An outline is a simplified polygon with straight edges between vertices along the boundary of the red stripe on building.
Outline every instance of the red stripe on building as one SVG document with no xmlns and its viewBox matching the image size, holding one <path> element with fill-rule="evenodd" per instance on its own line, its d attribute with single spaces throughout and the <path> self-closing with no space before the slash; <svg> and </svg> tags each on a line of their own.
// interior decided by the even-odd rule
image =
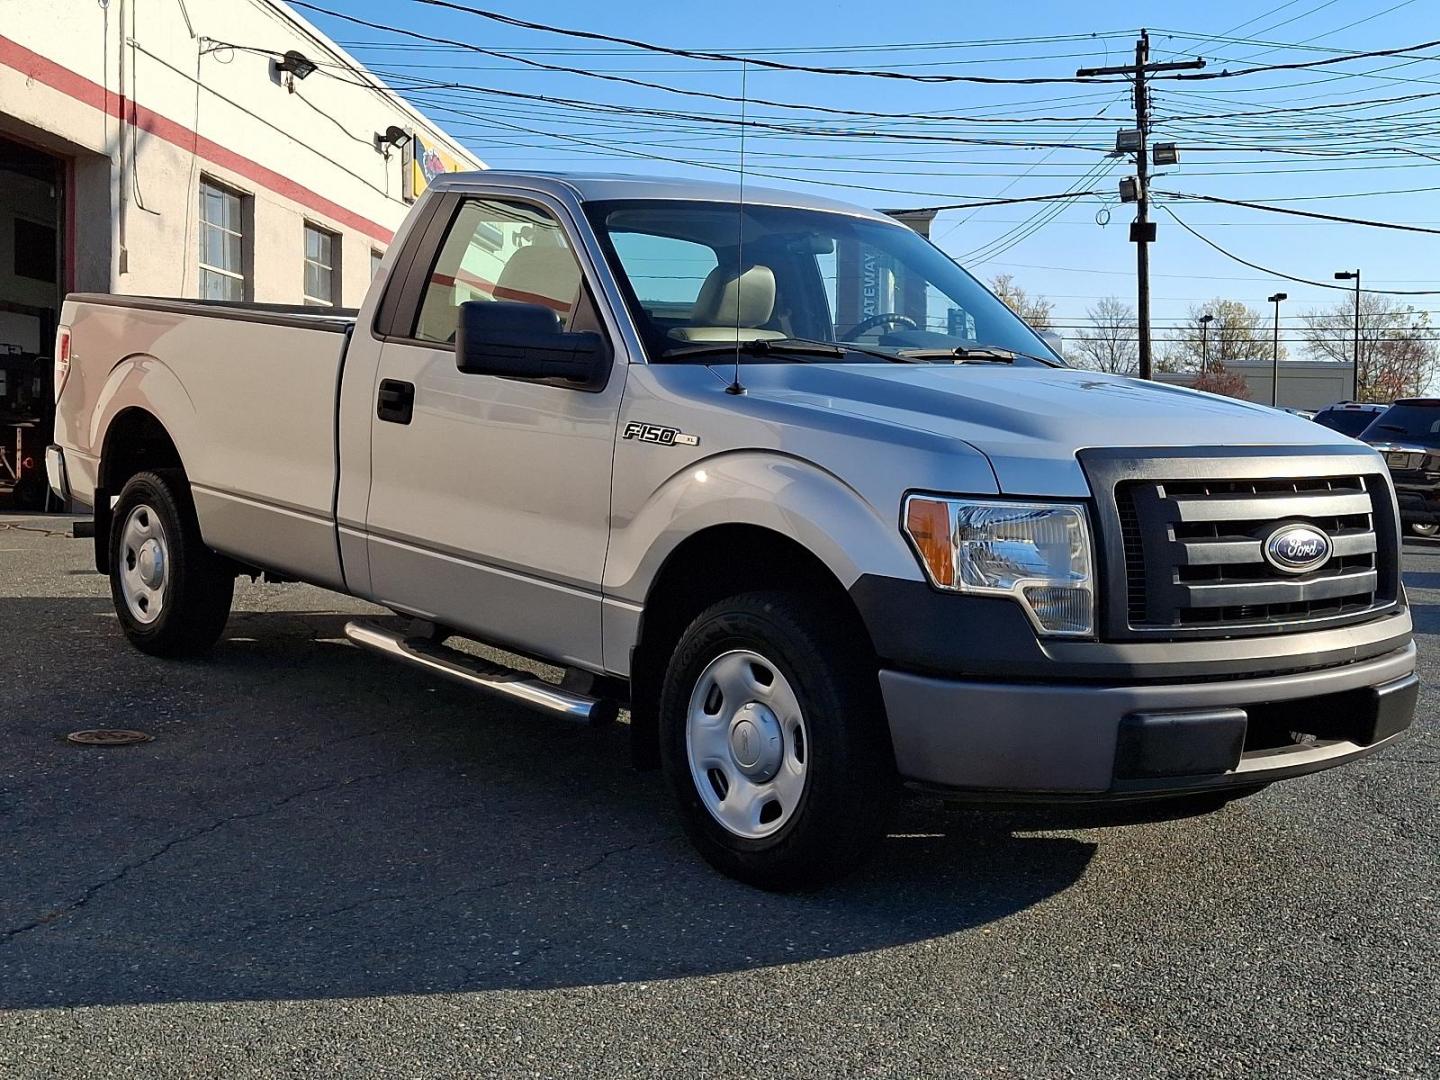
<svg viewBox="0 0 1440 1080">
<path fill-rule="evenodd" d="M 345 225 L 387 244 L 393 239 L 393 231 L 338 204 L 251 159 L 239 154 L 152 110 L 121 98 L 100 85 L 4 36 L 0 36 L 0 64 L 109 115 L 128 122 L 137 128 L 187 151 L 191 151 L 210 162 L 309 209 L 337 223 Z"/>
</svg>

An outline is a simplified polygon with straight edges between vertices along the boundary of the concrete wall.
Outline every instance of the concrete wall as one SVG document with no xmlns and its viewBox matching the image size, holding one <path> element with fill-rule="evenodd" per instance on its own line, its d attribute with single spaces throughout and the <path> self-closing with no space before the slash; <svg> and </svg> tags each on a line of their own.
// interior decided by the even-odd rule
<svg viewBox="0 0 1440 1080">
<path fill-rule="evenodd" d="M 1312 410 L 1350 398 L 1350 366 L 1320 361 L 1282 361 L 1279 365 L 1279 406 Z M 1241 375 L 1246 381 L 1251 401 L 1267 405 L 1271 403 L 1272 376 L 1272 361 L 1239 361 L 1226 364 L 1226 371 Z M 1190 385 L 1197 375 L 1193 372 L 1178 373 L 1156 372 L 1155 380 L 1175 385 Z"/>
<path fill-rule="evenodd" d="M 73 283 L 77 288 L 194 297 L 198 288 L 198 184 L 207 175 L 245 193 L 253 202 L 253 298 L 258 301 L 300 303 L 303 285 L 303 228 L 307 219 L 341 236 L 341 303 L 357 306 L 369 284 L 371 249 L 384 251 L 408 208 L 402 197 L 401 152 L 377 152 L 373 134 L 395 124 L 415 131 L 470 167 L 482 164 L 432 124 L 393 95 L 326 76 L 329 69 L 354 82 L 365 77 L 343 66 L 357 63 L 292 11 L 256 0 L 112 0 L 106 5 L 60 0 L 6 0 L 0 28 L 0 131 L 73 160 Z M 273 74 L 273 57 L 226 46 L 225 42 L 273 51 L 299 50 L 323 69 L 294 84 Z"/>
</svg>

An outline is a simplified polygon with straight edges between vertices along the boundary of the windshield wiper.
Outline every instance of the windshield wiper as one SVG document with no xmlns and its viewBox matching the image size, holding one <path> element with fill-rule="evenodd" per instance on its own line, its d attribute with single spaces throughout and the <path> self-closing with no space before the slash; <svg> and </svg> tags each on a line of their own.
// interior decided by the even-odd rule
<svg viewBox="0 0 1440 1080">
<path fill-rule="evenodd" d="M 919 348 L 902 350 L 902 356 L 921 362 L 944 360 L 959 364 L 968 363 L 980 363 L 1013 364 L 1018 356 L 1044 363 L 1040 358 L 1009 349 L 993 346 L 957 346 L 952 348 Z"/>
<path fill-rule="evenodd" d="M 756 356 L 819 356 L 839 358 L 845 356 L 845 349 L 832 343 L 793 338 L 758 338 L 733 342 L 712 342 L 671 349 L 662 354 L 661 360 L 669 360 L 708 355 L 734 355 L 737 351 L 742 354 Z"/>
<path fill-rule="evenodd" d="M 787 340 L 843 349 L 848 352 L 854 352 L 882 359 L 894 363 L 920 363 L 925 361 L 913 359 L 907 354 L 895 351 L 887 351 L 883 349 L 850 342 L 827 342 L 804 338 L 789 338 Z"/>
</svg>

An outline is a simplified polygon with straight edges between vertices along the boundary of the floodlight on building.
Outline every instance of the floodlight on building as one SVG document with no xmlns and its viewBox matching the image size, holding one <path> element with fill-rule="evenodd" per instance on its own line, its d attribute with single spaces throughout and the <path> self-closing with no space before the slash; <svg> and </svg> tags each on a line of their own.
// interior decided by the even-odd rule
<svg viewBox="0 0 1440 1080">
<path fill-rule="evenodd" d="M 278 72 L 287 73 L 302 81 L 317 70 L 317 65 L 297 50 L 288 50 L 275 65 Z"/>
<path fill-rule="evenodd" d="M 391 149 L 403 146 L 411 137 L 409 132 L 401 126 L 395 125 L 389 125 L 384 132 L 375 132 L 374 141 L 377 150 L 388 155 Z"/>
</svg>

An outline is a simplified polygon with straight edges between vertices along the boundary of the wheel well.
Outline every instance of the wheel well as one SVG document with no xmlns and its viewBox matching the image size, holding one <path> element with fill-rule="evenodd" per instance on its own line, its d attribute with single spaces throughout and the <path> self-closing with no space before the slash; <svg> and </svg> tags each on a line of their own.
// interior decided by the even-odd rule
<svg viewBox="0 0 1440 1080">
<path fill-rule="evenodd" d="M 659 733 L 659 700 L 666 664 L 684 630 L 700 612 L 725 597 L 760 589 L 793 589 L 831 605 L 836 617 L 849 623 L 869 653 L 874 650 L 858 610 L 842 584 L 819 558 L 793 539 L 763 527 L 744 525 L 715 526 L 686 539 L 666 560 L 646 595 L 637 643 L 631 661 L 632 758 L 639 768 L 652 768 L 658 765 Z"/>
<path fill-rule="evenodd" d="M 143 409 L 136 407 L 121 411 L 111 422 L 103 442 L 95 498 L 95 559 L 97 570 L 108 574 L 110 518 L 110 499 L 119 493 L 129 479 L 139 472 L 165 468 L 183 468 L 178 450 L 173 440 L 157 418 Z"/>
</svg>

